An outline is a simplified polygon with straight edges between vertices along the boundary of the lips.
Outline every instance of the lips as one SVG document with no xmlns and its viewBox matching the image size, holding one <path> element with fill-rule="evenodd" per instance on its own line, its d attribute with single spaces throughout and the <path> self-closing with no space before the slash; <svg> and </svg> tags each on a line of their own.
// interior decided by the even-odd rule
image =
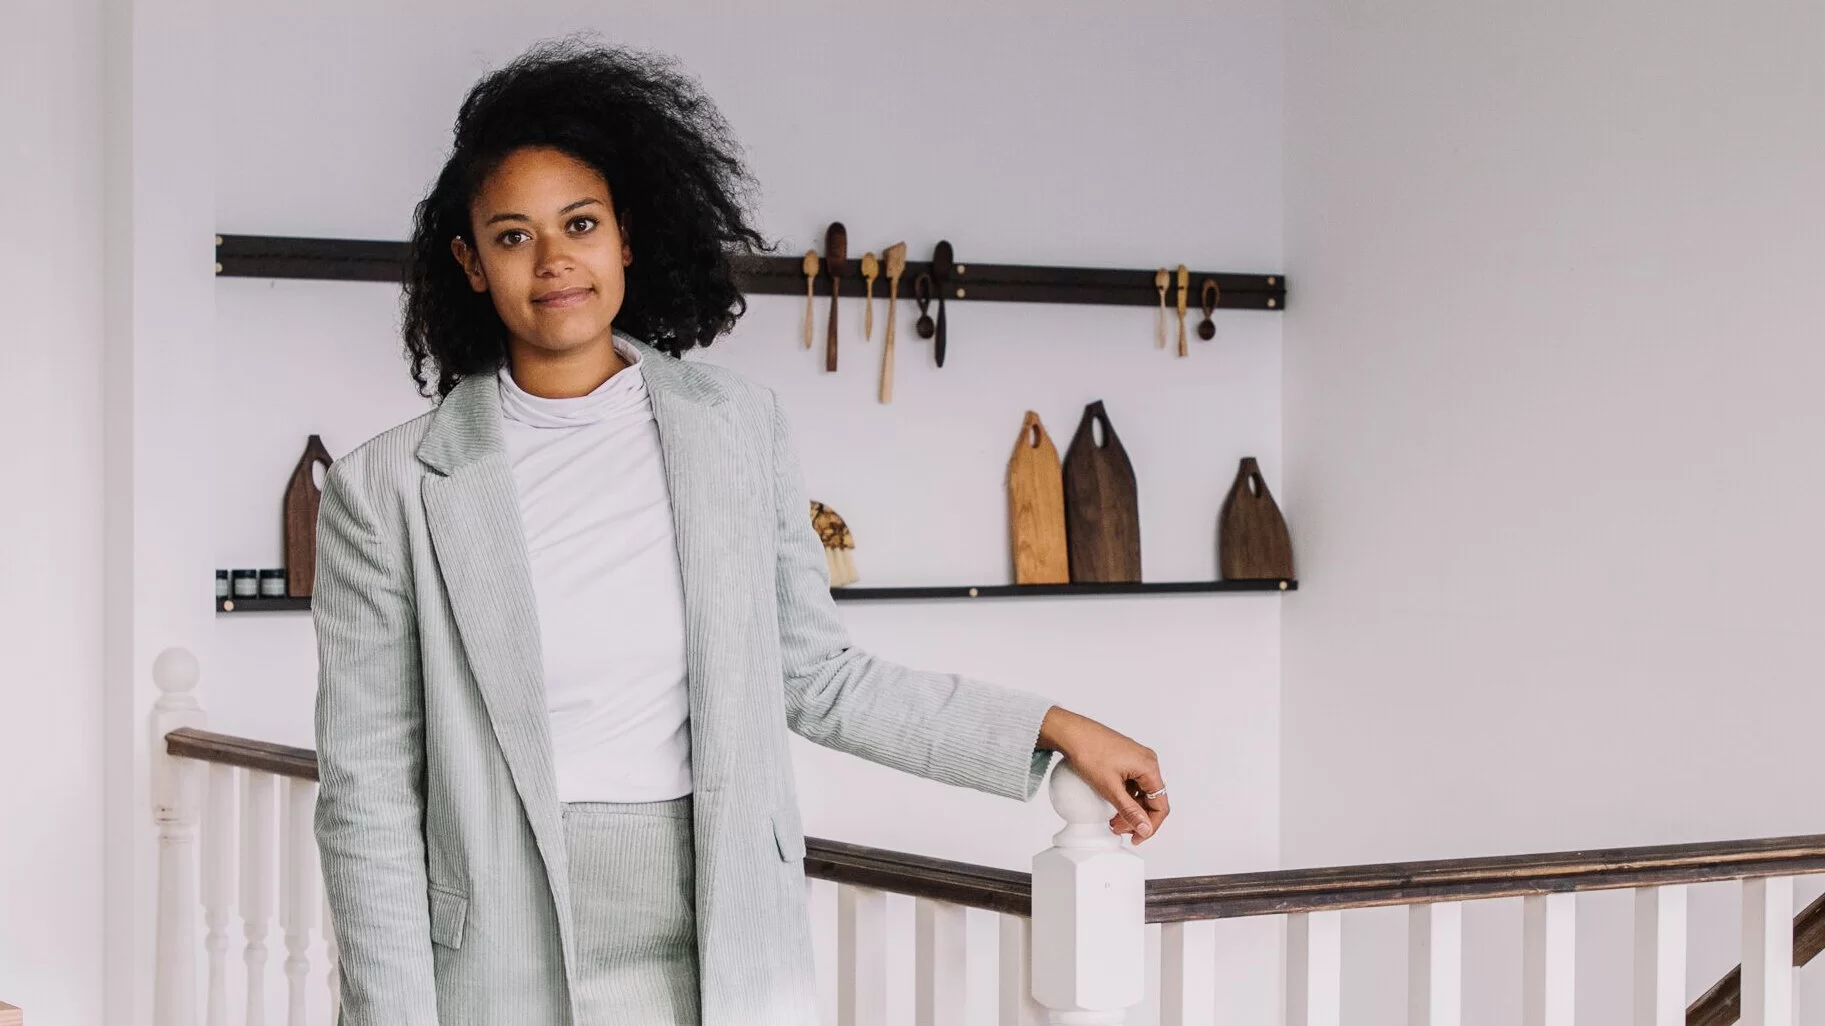
<svg viewBox="0 0 1825 1026">
<path fill-rule="evenodd" d="M 591 290 L 587 288 L 572 288 L 550 292 L 535 298 L 533 303 L 548 307 L 562 307 L 574 305 L 584 300 L 589 294 Z"/>
</svg>

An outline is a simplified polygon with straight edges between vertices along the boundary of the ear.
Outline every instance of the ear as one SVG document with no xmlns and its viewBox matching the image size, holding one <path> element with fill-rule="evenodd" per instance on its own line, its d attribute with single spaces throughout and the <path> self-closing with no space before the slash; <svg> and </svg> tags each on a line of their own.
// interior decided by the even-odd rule
<svg viewBox="0 0 1825 1026">
<path fill-rule="evenodd" d="M 618 228 L 620 237 L 622 262 L 624 268 L 631 266 L 633 255 L 629 240 L 628 228 L 629 224 L 629 217 L 624 213 L 618 221 Z"/>
<path fill-rule="evenodd" d="M 462 236 L 453 236 L 451 243 L 452 254 L 462 267 L 474 292 L 488 292 L 488 286 L 485 272 L 477 255 Z"/>
</svg>

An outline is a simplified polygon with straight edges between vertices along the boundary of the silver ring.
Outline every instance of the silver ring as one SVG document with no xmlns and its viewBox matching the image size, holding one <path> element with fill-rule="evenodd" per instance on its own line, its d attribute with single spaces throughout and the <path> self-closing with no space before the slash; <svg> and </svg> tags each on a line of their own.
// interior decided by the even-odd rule
<svg viewBox="0 0 1825 1026">
<path fill-rule="evenodd" d="M 1147 800 L 1154 800 L 1167 794 L 1167 788 L 1163 787 L 1155 791 L 1147 792 L 1143 792 L 1142 797 Z"/>
</svg>

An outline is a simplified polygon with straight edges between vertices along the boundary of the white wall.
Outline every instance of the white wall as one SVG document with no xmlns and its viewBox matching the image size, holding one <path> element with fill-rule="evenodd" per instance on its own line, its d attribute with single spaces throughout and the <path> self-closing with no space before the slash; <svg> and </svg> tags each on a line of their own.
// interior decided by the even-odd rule
<svg viewBox="0 0 1825 1026">
<path fill-rule="evenodd" d="M 95 298 L 102 272 L 102 55 L 101 4 L 29 0 L 0 19 L 0 124 L 7 128 L 0 155 L 0 217 L 10 241 L 0 248 L 0 306 L 7 310 L 0 392 L 0 578 L 0 640 L 7 668 L 0 689 L 0 984 L 0 1000 L 29 1009 L 36 1024 L 101 1022 L 103 771 L 102 589 L 108 570 L 102 560 L 102 311 Z"/>
<path fill-rule="evenodd" d="M 446 151 L 454 108 L 473 79 L 537 39 L 580 28 L 677 54 L 704 82 L 745 144 L 762 187 L 761 224 L 792 253 L 817 245 L 829 220 L 845 221 L 853 257 L 904 239 L 914 260 L 948 237 L 961 260 L 1150 268 L 1161 264 L 1271 272 L 1280 265 L 1280 12 L 1272 1 L 1157 3 L 1064 20 L 1051 4 L 939 5 L 920 14 L 814 6 L 726 9 L 709 19 L 636 5 L 556 4 L 509 12 L 498 5 L 223 4 L 217 29 L 218 225 L 222 232 L 399 239 Z M 1003 475 L 1025 409 L 1040 411 L 1062 450 L 1086 402 L 1104 398 L 1140 478 L 1145 576 L 1154 580 L 1213 578 L 1215 516 L 1241 456 L 1258 455 L 1272 485 L 1281 479 L 1279 314 L 1224 313 L 1218 339 L 1183 361 L 1154 349 L 1152 309 L 956 303 L 946 369 L 935 369 L 902 301 L 896 403 L 873 401 L 880 342 L 860 342 L 861 304 L 846 309 L 842 371 L 826 376 L 818 352 L 799 349 L 803 299 L 758 296 L 737 332 L 704 354 L 783 391 L 813 491 L 850 521 L 864 584 L 1000 583 L 1009 577 Z M 1177 808 L 1168 832 L 1143 849 L 1156 876 L 1269 867 L 1278 863 L 1279 601 L 1275 595 L 842 606 L 857 641 L 895 659 L 1033 688 L 1141 738 L 1162 752 Z M 335 455 L 423 409 L 398 355 L 397 290 L 385 285 L 223 279 L 217 286 L 215 393 L 226 410 L 250 410 L 214 436 L 216 567 L 277 566 L 281 491 L 308 434 L 318 432 Z M 801 743 L 797 765 L 808 830 L 817 835 L 998 865 L 1023 866 L 1057 826 L 1052 811 L 935 786 Z M 316 661 L 306 615 L 220 616 L 204 696 L 218 730 L 309 745 Z M 1234 987 L 1256 995 L 1276 963 L 1276 948 L 1245 928 L 1226 934 Z"/>
<path fill-rule="evenodd" d="M 1816 832 L 1816 726 L 1825 710 L 1821 637 L 1825 475 L 1816 448 L 1825 428 L 1825 351 L 1816 294 L 1825 274 L 1824 8 L 1782 3 L 1347 3 L 1290 0 L 1287 27 L 1287 266 L 1286 453 L 1305 589 L 1288 601 L 1284 621 L 1284 844 L 1291 866 Z M 1518 955 L 1490 969 L 1466 1021 L 1514 1022 Z M 1619 1022 L 1626 975 L 1587 973 L 1579 996 L 1586 1021 Z M 1518 952 L 1518 913 L 1493 907 L 1466 924 L 1471 946 Z M 1625 950 L 1614 907 L 1587 904 L 1587 961 Z M 1735 946 L 1709 939 L 1693 950 L 1694 986 L 1712 983 Z M 1728 895 L 1694 909 L 1695 922 L 1730 929 Z M 1363 961 L 1351 984 L 1396 1003 Z M 1370 914 L 1352 956 L 1380 937 Z"/>
</svg>

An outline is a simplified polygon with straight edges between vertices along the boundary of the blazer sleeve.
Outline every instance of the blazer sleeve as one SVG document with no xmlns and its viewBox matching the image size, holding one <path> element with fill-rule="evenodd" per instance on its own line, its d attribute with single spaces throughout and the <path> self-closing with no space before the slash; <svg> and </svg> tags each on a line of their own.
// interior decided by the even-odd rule
<svg viewBox="0 0 1825 1026">
<path fill-rule="evenodd" d="M 347 459 L 330 465 L 320 503 L 312 610 L 320 660 L 315 719 L 320 781 L 314 824 L 324 881 L 339 950 L 341 982 L 341 1026 L 437 1026 L 424 836 L 424 750 L 422 689 L 415 616 L 402 541 L 383 535 Z"/>
<path fill-rule="evenodd" d="M 1036 747 L 1040 725 L 1053 702 L 1036 694 L 954 674 L 913 669 L 878 657 L 852 644 L 831 597 L 827 559 L 809 514 L 801 468 L 784 410 L 773 395 L 773 440 L 777 542 L 776 585 L 787 716 L 790 729 L 814 742 L 929 779 L 1022 800 L 1030 799 L 1045 777 L 1053 752 Z"/>
</svg>

